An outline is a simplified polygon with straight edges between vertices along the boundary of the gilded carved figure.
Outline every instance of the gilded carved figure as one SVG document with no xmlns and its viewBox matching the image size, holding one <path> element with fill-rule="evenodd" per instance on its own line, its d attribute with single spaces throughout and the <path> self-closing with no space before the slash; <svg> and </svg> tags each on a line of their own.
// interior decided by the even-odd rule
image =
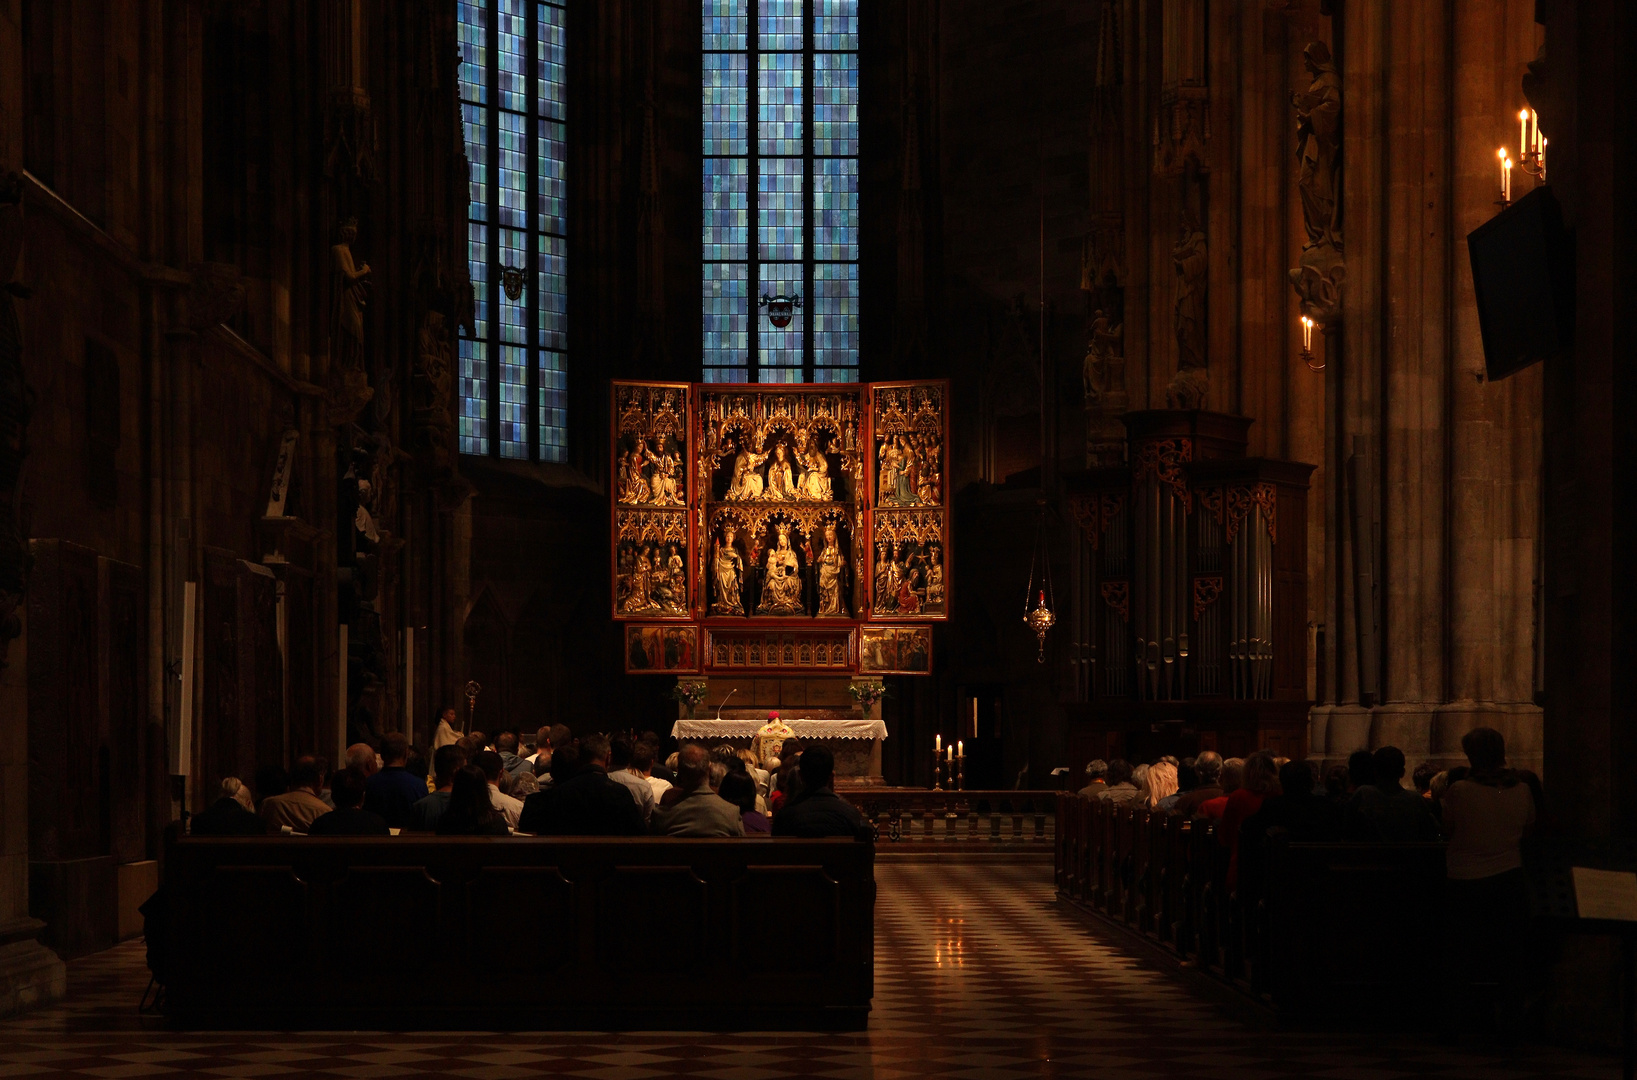
<svg viewBox="0 0 1637 1080">
<path fill-rule="evenodd" d="M 842 602 L 842 580 L 847 558 L 838 541 L 836 526 L 832 523 L 825 526 L 823 535 L 824 547 L 817 558 L 818 568 L 818 593 L 819 605 L 818 614 L 822 616 L 840 616 L 845 614 Z"/>
<path fill-rule="evenodd" d="M 796 553 L 790 543 L 790 526 L 782 524 L 778 526 L 776 543 L 769 549 L 765 560 L 761 602 L 757 611 L 769 614 L 792 614 L 801 612 L 801 581 L 799 564 Z"/>
<path fill-rule="evenodd" d="M 741 597 L 741 587 L 744 565 L 744 561 L 735 545 L 736 529 L 730 524 L 724 527 L 723 538 L 716 542 L 712 558 L 711 573 L 715 595 L 712 610 L 712 614 L 744 615 Z"/>
</svg>

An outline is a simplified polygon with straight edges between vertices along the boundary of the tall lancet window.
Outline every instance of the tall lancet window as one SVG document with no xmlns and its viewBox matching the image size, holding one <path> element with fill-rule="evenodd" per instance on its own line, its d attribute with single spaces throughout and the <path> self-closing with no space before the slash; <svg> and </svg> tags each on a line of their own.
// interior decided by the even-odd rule
<svg viewBox="0 0 1637 1080">
<path fill-rule="evenodd" d="M 533 0 L 459 0 L 460 86 L 466 149 L 471 168 L 467 251 L 475 299 L 475 334 L 459 339 L 459 448 L 462 453 L 528 461 L 561 462 L 566 457 L 566 304 L 564 3 Z"/>
<path fill-rule="evenodd" d="M 858 216 L 858 0 L 703 0 L 703 377 L 706 382 L 850 382 L 858 378 L 859 335 Z"/>
</svg>

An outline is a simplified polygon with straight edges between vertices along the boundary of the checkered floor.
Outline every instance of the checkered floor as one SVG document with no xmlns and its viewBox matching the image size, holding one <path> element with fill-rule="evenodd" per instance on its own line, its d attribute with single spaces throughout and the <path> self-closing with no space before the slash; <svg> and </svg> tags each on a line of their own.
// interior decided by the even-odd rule
<svg viewBox="0 0 1637 1080">
<path fill-rule="evenodd" d="M 904 1076 L 986 1080 L 1031 1077 L 1235 1080 L 1323 1077 L 1338 1080 L 1387 1080 L 1394 1077 L 1532 1078 L 1618 1076 L 1614 1060 L 1531 1046 L 1511 1049 L 1443 1048 L 1424 1038 L 1263 1032 L 1246 1026 L 1139 956 L 1060 910 L 1053 899 L 1049 866 L 895 864 L 879 866 L 876 996 L 868 1032 L 853 1034 L 556 1033 L 488 1035 L 469 1033 L 184 1034 L 137 1015 L 136 1003 L 147 980 L 140 941 L 72 964 L 68 1004 L 0 1023 L 0 1077 L 475 1077 L 578 1076 L 611 1080 L 687 1075 L 736 1080 L 805 1076 L 890 1080 Z"/>
</svg>

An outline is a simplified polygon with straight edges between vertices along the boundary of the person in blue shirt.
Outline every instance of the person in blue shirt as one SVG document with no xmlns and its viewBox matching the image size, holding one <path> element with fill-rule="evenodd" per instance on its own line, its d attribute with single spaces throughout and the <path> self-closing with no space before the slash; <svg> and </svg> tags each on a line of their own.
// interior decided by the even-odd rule
<svg viewBox="0 0 1637 1080">
<path fill-rule="evenodd" d="M 380 816 L 391 827 L 400 829 L 410 825 L 410 808 L 428 795 L 426 784 L 407 770 L 405 766 L 409 755 L 409 742 L 403 734 L 394 732 L 385 736 L 382 741 L 381 752 L 384 767 L 367 779 L 364 809 Z"/>
</svg>

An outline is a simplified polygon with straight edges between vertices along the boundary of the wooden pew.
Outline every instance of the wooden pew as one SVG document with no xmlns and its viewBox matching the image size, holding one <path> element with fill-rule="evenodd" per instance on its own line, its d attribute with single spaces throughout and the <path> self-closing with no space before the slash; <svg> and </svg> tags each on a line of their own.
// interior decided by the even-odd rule
<svg viewBox="0 0 1637 1080">
<path fill-rule="evenodd" d="M 169 856 L 164 890 L 169 914 L 162 937 L 172 968 L 166 987 L 169 1014 L 187 1026 L 254 1028 L 491 1029 L 498 1027 L 610 1029 L 789 1028 L 862 1029 L 873 993 L 874 845 L 847 839 L 512 838 L 407 836 L 394 838 L 188 838 L 177 842 Z M 779 950 L 780 986 L 777 995 L 746 994 L 741 980 L 716 978 L 723 964 L 748 972 L 766 964 L 770 919 L 793 946 Z M 505 912 L 503 926 L 477 913 Z"/>
</svg>

